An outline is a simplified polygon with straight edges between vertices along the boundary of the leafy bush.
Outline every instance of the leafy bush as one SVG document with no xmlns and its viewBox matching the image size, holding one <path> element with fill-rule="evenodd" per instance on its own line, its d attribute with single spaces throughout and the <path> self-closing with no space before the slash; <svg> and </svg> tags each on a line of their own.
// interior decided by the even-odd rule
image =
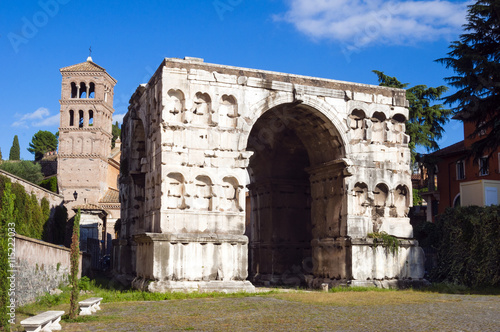
<svg viewBox="0 0 500 332">
<path fill-rule="evenodd" d="M 91 283 L 90 279 L 87 276 L 83 276 L 78 282 L 78 288 L 81 290 L 87 291 L 91 289 Z"/>
<path fill-rule="evenodd" d="M 58 187 L 57 176 L 53 176 L 40 182 L 40 186 L 55 193 L 58 193 Z"/>
<path fill-rule="evenodd" d="M 19 177 L 25 180 L 35 184 L 39 184 L 43 179 L 43 175 L 41 171 L 41 165 L 27 160 L 21 160 L 23 161 L 11 162 L 2 162 L 0 165 L 0 169 L 10 173 Z"/>
<path fill-rule="evenodd" d="M 472 287 L 483 286 L 500 286 L 500 280 L 500 230 L 500 206 L 480 207 L 474 206 L 448 209 L 436 219 L 436 234 L 438 238 L 437 253 L 437 266 L 431 273 L 431 277 L 435 280 L 460 284 Z"/>
</svg>

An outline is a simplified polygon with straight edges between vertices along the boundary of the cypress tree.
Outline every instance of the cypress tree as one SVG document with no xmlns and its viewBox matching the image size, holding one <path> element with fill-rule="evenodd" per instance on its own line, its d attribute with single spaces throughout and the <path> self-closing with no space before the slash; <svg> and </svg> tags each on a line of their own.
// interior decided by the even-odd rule
<svg viewBox="0 0 500 332">
<path fill-rule="evenodd" d="M 70 282 L 72 287 L 71 291 L 70 304 L 70 308 L 69 315 L 70 319 L 75 319 L 77 315 L 78 309 L 78 297 L 79 293 L 78 284 L 79 260 L 80 250 L 79 251 L 80 228 L 80 211 L 79 209 L 74 219 L 71 248 L 70 257 Z"/>
<path fill-rule="evenodd" d="M 14 137 L 12 146 L 10 150 L 9 156 L 9 160 L 20 160 L 20 147 L 18 137 L 16 134 Z"/>
</svg>

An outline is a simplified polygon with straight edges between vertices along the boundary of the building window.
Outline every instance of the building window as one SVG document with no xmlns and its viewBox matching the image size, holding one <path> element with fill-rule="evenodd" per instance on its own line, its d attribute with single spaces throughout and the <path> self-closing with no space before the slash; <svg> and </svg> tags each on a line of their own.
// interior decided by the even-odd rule
<svg viewBox="0 0 500 332">
<path fill-rule="evenodd" d="M 73 81 L 71 84 L 71 98 L 77 98 L 78 92 L 78 90 L 76 85 Z"/>
<path fill-rule="evenodd" d="M 79 98 L 87 98 L 87 87 L 85 83 L 83 82 L 81 82 L 80 85 Z"/>
<path fill-rule="evenodd" d="M 84 125 L 84 113 L 81 109 L 79 112 L 79 126 L 81 129 Z"/>
<path fill-rule="evenodd" d="M 489 175 L 488 157 L 483 157 L 479 159 L 479 165 L 480 169 L 479 170 L 479 174 L 480 176 L 484 176 Z"/>
<path fill-rule="evenodd" d="M 89 85 L 89 94 L 88 98 L 95 98 L 95 85 L 92 81 Z"/>
<path fill-rule="evenodd" d="M 461 180 L 465 179 L 465 164 L 463 160 L 461 160 L 456 163 L 456 178 L 457 180 Z"/>
</svg>

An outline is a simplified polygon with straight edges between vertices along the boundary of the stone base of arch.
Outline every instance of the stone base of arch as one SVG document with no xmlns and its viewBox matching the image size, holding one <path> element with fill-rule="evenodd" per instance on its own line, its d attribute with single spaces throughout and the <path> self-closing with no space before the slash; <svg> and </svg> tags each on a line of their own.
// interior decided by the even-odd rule
<svg viewBox="0 0 500 332">
<path fill-rule="evenodd" d="M 312 257 L 304 259 L 301 266 L 295 265 L 282 273 L 272 274 L 254 274 L 250 279 L 253 283 L 268 286 L 304 286 L 314 289 L 320 289 L 324 283 L 330 287 L 343 286 L 355 286 L 391 288 L 398 288 L 417 287 L 429 284 L 424 278 L 424 262 L 425 256 L 423 251 L 416 240 L 400 239 L 397 251 L 392 251 L 380 243 L 375 243 L 373 239 L 369 238 L 352 239 L 348 238 L 325 238 L 311 240 L 312 252 Z"/>
<path fill-rule="evenodd" d="M 393 251 L 370 238 L 361 239 L 326 239 L 313 241 L 313 258 L 315 265 L 315 269 L 312 274 L 306 277 L 307 286 L 311 288 L 321 288 L 321 284 L 327 284 L 331 287 L 342 285 L 390 288 L 397 288 L 418 287 L 429 283 L 424 278 L 424 265 L 425 255 L 422 248 L 418 246 L 418 240 L 401 239 L 397 250 Z"/>
<path fill-rule="evenodd" d="M 166 281 L 164 280 L 154 281 L 142 278 L 136 278 L 132 283 L 132 287 L 144 291 L 160 293 L 173 292 L 183 292 L 187 293 L 192 292 L 208 293 L 212 292 L 229 293 L 245 292 L 250 293 L 255 293 L 255 288 L 250 281 Z"/>
<path fill-rule="evenodd" d="M 137 244 L 136 255 L 136 277 L 131 285 L 135 288 L 152 292 L 194 291 L 207 292 L 237 292 L 241 291 L 254 292 L 255 288 L 247 279 L 247 250 L 248 238 L 243 235 L 191 233 L 166 234 L 156 233 L 144 233 L 133 237 Z"/>
</svg>

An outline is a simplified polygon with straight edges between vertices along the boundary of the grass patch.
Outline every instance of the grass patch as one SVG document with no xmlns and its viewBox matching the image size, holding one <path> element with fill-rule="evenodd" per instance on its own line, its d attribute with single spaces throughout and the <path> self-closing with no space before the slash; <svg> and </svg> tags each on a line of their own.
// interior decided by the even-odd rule
<svg viewBox="0 0 500 332">
<path fill-rule="evenodd" d="M 312 304 L 342 306 L 360 306 L 383 305 L 414 304 L 432 302 L 437 298 L 431 294 L 409 290 L 396 290 L 375 288 L 359 287 L 346 288 L 333 288 L 331 292 L 307 292 L 285 293 L 273 295 L 276 298 L 283 300 Z M 385 293 L 382 297 L 380 293 Z"/>
<path fill-rule="evenodd" d="M 327 290 L 331 293 L 346 292 L 370 292 L 368 291 L 377 292 L 386 292 L 397 291 L 396 289 L 378 288 L 374 286 L 372 287 L 352 286 L 348 287 L 344 286 L 337 286 L 339 287 L 334 287 Z"/>
<path fill-rule="evenodd" d="M 63 315 L 61 320 L 65 322 L 72 323 L 81 323 L 95 321 L 100 320 L 100 317 L 90 315 L 84 316 L 78 316 L 74 319 L 70 319 L 69 314 L 64 314 L 66 315 Z"/>
<path fill-rule="evenodd" d="M 84 294 L 80 294 L 79 301 L 91 297 L 103 297 L 102 303 L 109 303 L 139 301 L 161 301 L 209 298 L 226 298 L 224 297 L 239 298 L 253 296 L 271 295 L 279 292 L 277 291 L 271 291 L 251 293 L 241 292 L 227 294 L 218 292 L 206 293 L 195 292 L 187 293 L 178 292 L 166 293 L 153 293 L 136 290 L 123 290 L 115 289 L 115 285 L 110 285 L 107 281 L 102 279 L 90 280 L 84 276 L 79 284 L 82 290 L 87 292 Z M 71 287 L 59 287 L 63 292 L 57 295 L 46 294 L 37 298 L 36 302 L 18 308 L 17 312 L 23 319 L 30 316 L 33 316 L 44 311 L 53 310 L 64 310 L 68 312 L 68 306 L 70 302 L 70 295 Z"/>
<path fill-rule="evenodd" d="M 486 287 L 475 287 L 473 288 L 458 284 L 444 282 L 442 283 L 434 283 L 429 286 L 421 288 L 418 291 L 428 292 L 433 293 L 450 294 L 473 295 L 500 295 L 500 287 L 494 287 L 490 286 Z"/>
</svg>

